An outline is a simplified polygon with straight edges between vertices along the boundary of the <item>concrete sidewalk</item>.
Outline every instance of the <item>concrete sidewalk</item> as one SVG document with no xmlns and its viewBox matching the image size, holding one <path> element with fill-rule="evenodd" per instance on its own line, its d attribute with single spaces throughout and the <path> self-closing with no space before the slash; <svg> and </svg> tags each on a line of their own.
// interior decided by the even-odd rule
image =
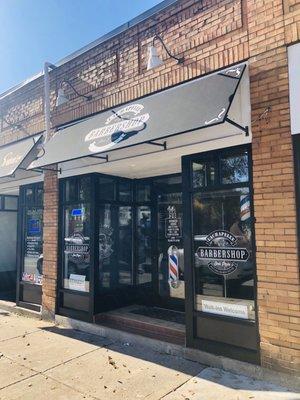
<svg viewBox="0 0 300 400">
<path fill-rule="evenodd" d="M 208 368 L 197 363 L 139 346 L 135 347 L 128 343 L 123 343 L 68 329 L 55 326 L 50 323 L 19 316 L 0 310 L 0 400 L 29 399 L 47 400 L 108 399 L 191 400 L 264 400 L 300 400 L 300 395 L 277 386 L 230 373 L 214 368 Z"/>
</svg>

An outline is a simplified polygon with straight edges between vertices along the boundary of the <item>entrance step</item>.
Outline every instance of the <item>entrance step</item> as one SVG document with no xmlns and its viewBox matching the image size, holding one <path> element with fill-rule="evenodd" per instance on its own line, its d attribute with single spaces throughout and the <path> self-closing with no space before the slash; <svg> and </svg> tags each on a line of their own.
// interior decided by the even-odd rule
<svg viewBox="0 0 300 400">
<path fill-rule="evenodd" d="M 108 327 L 113 328 L 159 340 L 181 345 L 185 345 L 185 325 L 181 323 L 184 319 L 184 313 L 161 309 L 156 307 L 147 307 L 135 305 L 126 307 L 112 311 L 99 314 L 95 316 L 95 322 Z"/>
</svg>

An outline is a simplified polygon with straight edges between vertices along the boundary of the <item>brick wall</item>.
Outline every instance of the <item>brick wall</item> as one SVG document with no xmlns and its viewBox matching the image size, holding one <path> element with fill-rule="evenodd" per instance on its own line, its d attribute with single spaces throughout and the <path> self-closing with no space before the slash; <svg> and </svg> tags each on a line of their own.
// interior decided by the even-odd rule
<svg viewBox="0 0 300 400">
<path fill-rule="evenodd" d="M 100 111 L 200 75 L 248 59 L 250 67 L 250 83 L 252 110 L 254 193 L 256 222 L 259 319 L 262 365 L 289 372 L 299 370 L 300 344 L 299 318 L 300 314 L 299 269 L 297 250 L 293 160 L 289 116 L 287 52 L 286 46 L 300 40 L 300 0 L 181 0 L 156 15 L 98 46 L 51 72 L 51 102 L 53 127 Z M 39 78 L 10 95 L 0 100 L 0 109 L 8 124 L 2 120 L 0 128 L 0 144 L 14 140 L 28 133 L 36 133 L 43 129 L 42 78 Z M 45 246 L 44 251 L 45 267 L 45 279 L 43 289 L 43 302 L 45 310 L 53 314 L 55 303 L 57 240 L 57 180 L 53 172 L 45 173 Z M 165 57 L 166 64 L 152 71 L 145 70 L 147 47 L 155 34 L 160 34 L 172 51 L 179 55 L 184 54 L 186 62 L 183 66 Z M 63 87 L 72 100 L 59 108 L 54 107 L 57 89 L 64 78 L 69 79 L 80 93 L 92 95 L 93 99 L 88 102 L 73 95 L 68 86 Z M 257 119 L 269 105 L 271 110 L 266 119 Z M 11 123 L 21 123 L 25 129 L 12 128 Z"/>
<path fill-rule="evenodd" d="M 42 305 L 42 314 L 44 319 L 53 319 L 55 314 L 56 302 L 57 274 L 58 244 L 58 177 L 54 167 L 54 171 L 45 171 L 44 180 L 44 224 L 43 237 L 44 241 L 43 250 L 43 282 Z"/>
</svg>

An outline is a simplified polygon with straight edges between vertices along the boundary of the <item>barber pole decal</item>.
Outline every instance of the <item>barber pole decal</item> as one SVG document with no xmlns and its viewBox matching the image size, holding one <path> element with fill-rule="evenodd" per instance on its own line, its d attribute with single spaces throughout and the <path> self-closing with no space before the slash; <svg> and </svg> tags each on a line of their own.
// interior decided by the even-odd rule
<svg viewBox="0 0 300 400">
<path fill-rule="evenodd" d="M 179 284 L 179 267 L 178 248 L 175 246 L 170 246 L 168 250 L 168 261 L 169 275 L 169 279 L 168 281 L 170 286 L 175 289 L 178 288 Z"/>
</svg>

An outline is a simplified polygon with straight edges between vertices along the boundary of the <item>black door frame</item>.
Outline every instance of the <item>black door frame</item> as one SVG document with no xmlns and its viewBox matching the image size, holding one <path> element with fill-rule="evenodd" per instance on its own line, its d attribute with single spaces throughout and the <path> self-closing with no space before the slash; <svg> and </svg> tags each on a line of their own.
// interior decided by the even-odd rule
<svg viewBox="0 0 300 400">
<path fill-rule="evenodd" d="M 184 217 L 183 226 L 184 246 L 185 268 L 186 308 L 186 346 L 196 348 L 213 353 L 230 357 L 257 364 L 260 362 L 258 316 L 257 293 L 256 255 L 255 234 L 254 224 L 255 222 L 253 200 L 252 153 L 250 145 L 242 145 L 185 156 L 182 157 L 183 202 L 183 211 Z M 195 191 L 192 186 L 192 162 L 208 157 L 218 156 L 223 153 L 225 153 L 247 150 L 249 155 L 248 161 L 249 179 L 247 186 L 249 189 L 251 212 L 252 243 L 254 268 L 254 292 L 255 314 L 256 319 L 255 324 L 256 346 L 256 351 L 223 343 L 205 339 L 198 338 L 196 334 L 196 328 L 197 316 L 201 313 L 194 310 L 194 247 L 192 235 L 194 231 L 193 226 L 192 209 L 193 211 L 192 196 Z M 217 322 L 224 321 L 224 329 L 228 322 L 236 324 L 237 330 L 239 326 L 250 326 L 249 321 L 239 320 L 232 318 L 206 314 L 205 317 Z M 244 186 L 243 184 L 231 184 L 226 186 L 227 189 Z M 214 186 L 213 191 L 220 189 L 224 190 L 224 186 Z M 203 189 L 204 192 L 209 190 Z"/>
</svg>

